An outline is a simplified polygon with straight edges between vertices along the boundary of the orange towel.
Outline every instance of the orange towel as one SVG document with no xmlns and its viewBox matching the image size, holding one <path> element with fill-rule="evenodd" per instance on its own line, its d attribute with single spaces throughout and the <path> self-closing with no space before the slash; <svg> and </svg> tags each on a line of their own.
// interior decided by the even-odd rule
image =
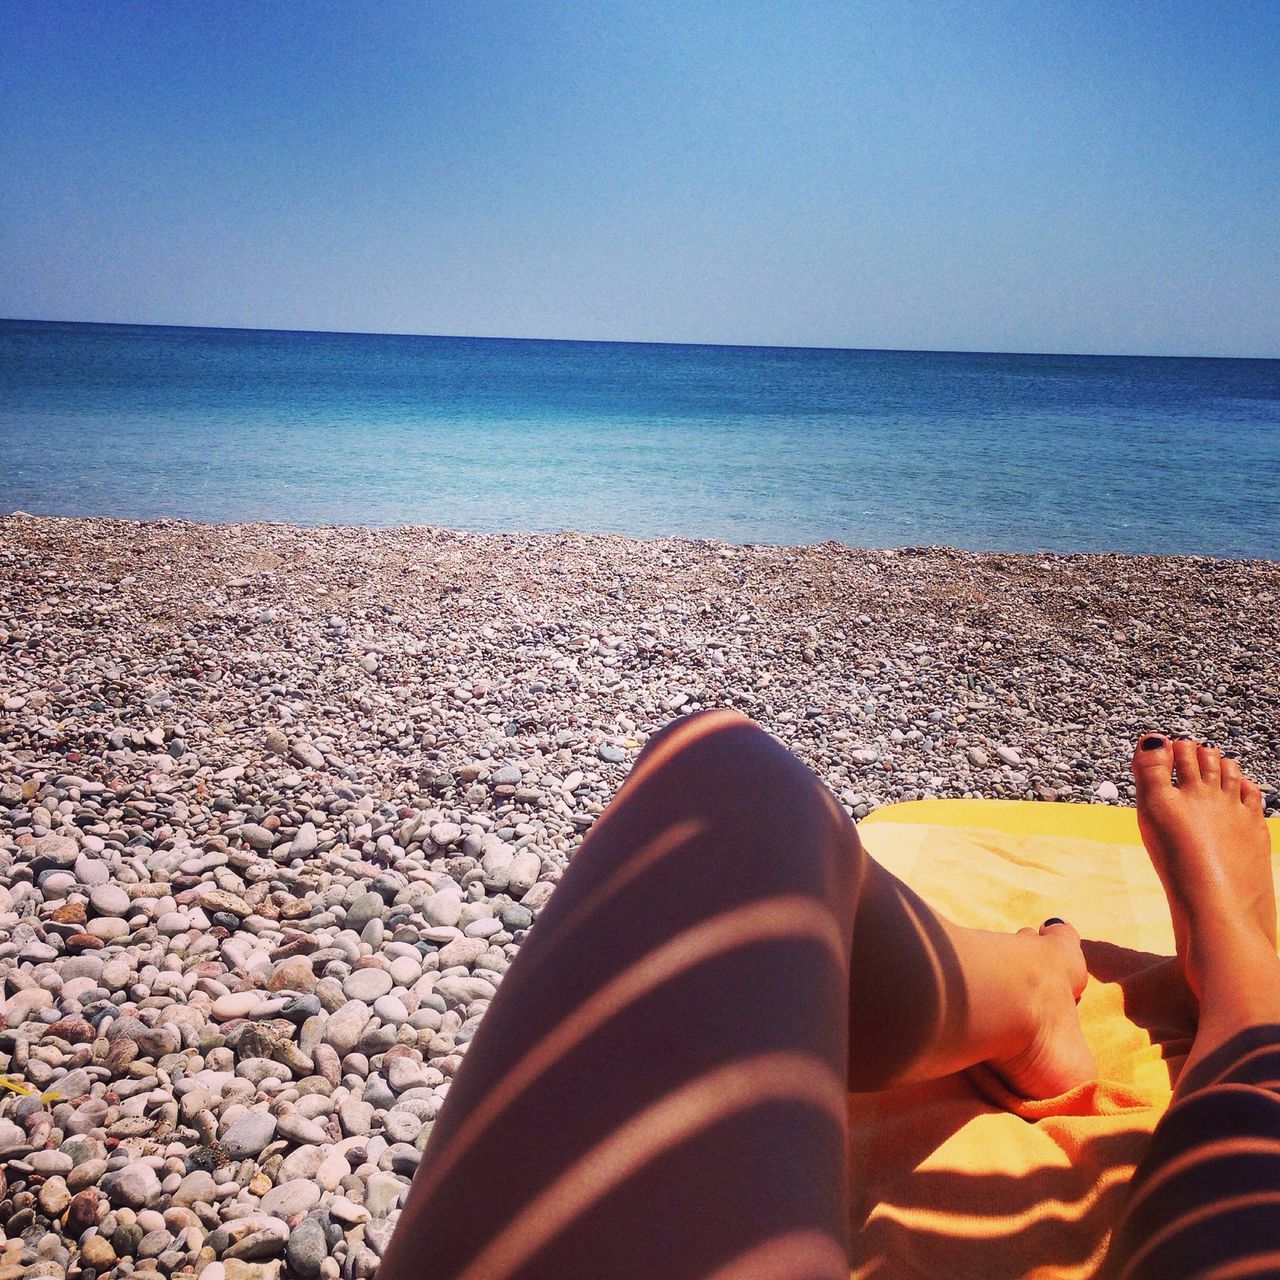
<svg viewBox="0 0 1280 1280">
<path fill-rule="evenodd" d="M 867 850 L 941 912 L 962 925 L 1012 930 L 1056 915 L 1069 919 L 1081 932 L 1091 978 L 1079 1005 L 1084 1031 L 1098 1062 L 1099 1080 L 1047 1102 L 1031 1103 L 1010 1094 L 988 1072 L 849 1099 L 852 1275 L 896 1280 L 900 1277 L 1028 1277 L 1078 1280 L 1095 1275 L 1125 1197 L 1128 1181 L 1171 1094 L 1171 1087 L 1191 1042 L 1195 1023 L 1175 967 L 1173 938 L 1163 891 L 1141 845 L 1132 810 L 1016 802 L 936 801 L 887 807 L 859 826 Z M 1273 848 L 1280 847 L 1280 823 L 1272 819 Z"/>
</svg>

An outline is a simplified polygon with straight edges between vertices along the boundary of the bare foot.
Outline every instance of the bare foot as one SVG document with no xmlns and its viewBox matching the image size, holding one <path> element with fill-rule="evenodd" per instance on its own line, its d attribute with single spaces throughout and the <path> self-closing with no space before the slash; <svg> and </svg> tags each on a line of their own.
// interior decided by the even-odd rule
<svg viewBox="0 0 1280 1280">
<path fill-rule="evenodd" d="M 1139 741 L 1131 763 L 1137 789 L 1137 815 L 1141 835 L 1168 897 L 1179 959 L 1192 992 L 1202 1001 L 1212 968 L 1239 970 L 1245 957 L 1275 954 L 1277 920 L 1269 838 L 1258 786 L 1242 775 L 1237 761 L 1223 756 L 1217 747 L 1149 734 Z"/>
<path fill-rule="evenodd" d="M 986 1063 L 1014 1092 L 1036 1099 L 1053 1097 L 1096 1077 L 1096 1068 L 1079 1024 L 1076 1003 L 1088 976 L 1077 932 L 1062 921 L 1009 934 L 962 926 L 937 914 L 898 879 L 868 857 L 855 928 L 851 962 L 850 1027 L 876 1029 L 876 1036 L 850 1035 L 849 1083 L 853 1091 L 868 1091 L 933 1080 Z M 890 956 L 889 981 L 856 980 L 883 967 Z M 932 1023 L 932 1033 L 919 1034 Z"/>
<path fill-rule="evenodd" d="M 1089 978 L 1078 934 L 1070 924 L 1059 921 L 1019 931 L 1017 938 L 1027 940 L 1022 949 L 1029 958 L 1024 974 L 1029 997 L 1017 1035 L 1024 1043 L 1013 1052 L 987 1060 L 987 1064 L 1016 1092 L 1034 1100 L 1056 1096 L 1096 1077 L 1096 1065 L 1081 1028 L 1076 1004 Z"/>
</svg>

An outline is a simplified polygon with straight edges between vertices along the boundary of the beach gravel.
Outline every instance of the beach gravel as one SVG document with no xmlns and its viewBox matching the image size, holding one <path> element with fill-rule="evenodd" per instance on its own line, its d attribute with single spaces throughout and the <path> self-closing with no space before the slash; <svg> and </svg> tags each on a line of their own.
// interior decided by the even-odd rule
<svg viewBox="0 0 1280 1280">
<path fill-rule="evenodd" d="M 14 516 L 0 518 L 0 1018 L 0 1254 L 0 1275 L 362 1280 L 373 1275 L 440 1107 L 487 1007 L 566 866 L 650 735 L 673 717 L 707 707 L 738 707 L 805 759 L 854 817 L 895 799 L 973 795 L 1132 804 L 1128 755 L 1143 730 L 1185 731 L 1233 750 L 1275 811 L 1280 770 L 1280 566 L 1276 562 L 1109 555 L 974 554 L 941 547 L 859 551 L 833 543 L 791 548 L 585 534 L 472 534 L 433 528 L 363 529 Z"/>
</svg>

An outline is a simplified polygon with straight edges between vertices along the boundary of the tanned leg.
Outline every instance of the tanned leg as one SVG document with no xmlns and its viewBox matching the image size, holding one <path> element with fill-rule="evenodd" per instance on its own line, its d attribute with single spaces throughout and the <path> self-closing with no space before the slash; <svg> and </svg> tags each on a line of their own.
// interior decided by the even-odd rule
<svg viewBox="0 0 1280 1280">
<path fill-rule="evenodd" d="M 988 1061 L 1016 1088 L 1038 1097 L 1059 1092 L 1093 1075 L 1073 1004 L 1085 979 L 1078 939 L 1068 925 L 1006 936 L 959 928 L 943 919 L 867 856 L 848 817 L 820 781 L 775 739 L 738 713 L 717 710 L 684 717 L 656 734 L 581 847 L 504 980 L 455 1078 L 381 1268 L 380 1280 L 578 1276 L 845 1280 L 846 1266 L 845 1091 L 931 1078 Z"/>
<path fill-rule="evenodd" d="M 1122 1277 L 1248 1277 L 1280 1275 L 1280 960 L 1276 953 L 1276 915 L 1270 844 L 1258 787 L 1216 747 L 1150 734 L 1140 742 L 1133 759 L 1140 831 L 1169 899 L 1179 959 L 1198 1008 L 1198 1028 L 1171 1107 L 1155 1130 L 1149 1151 L 1135 1175 L 1126 1212 L 1113 1237 L 1108 1270 Z"/>
</svg>

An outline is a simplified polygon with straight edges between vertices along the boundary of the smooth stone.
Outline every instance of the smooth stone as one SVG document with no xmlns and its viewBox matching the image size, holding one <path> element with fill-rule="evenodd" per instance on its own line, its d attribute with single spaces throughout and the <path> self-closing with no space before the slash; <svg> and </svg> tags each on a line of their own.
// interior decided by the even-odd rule
<svg viewBox="0 0 1280 1280">
<path fill-rule="evenodd" d="M 211 887 L 201 889 L 197 900 L 201 908 L 210 913 L 223 913 L 244 919 L 254 913 L 249 903 L 237 894 Z"/>
<path fill-rule="evenodd" d="M 323 755 L 318 748 L 309 742 L 303 741 L 297 741 L 292 744 L 289 753 L 294 760 L 307 767 L 315 769 L 323 768 L 325 762 Z"/>
<path fill-rule="evenodd" d="M 123 919 L 103 916 L 90 920 L 85 927 L 84 932 L 105 942 L 112 942 L 119 941 L 128 936 L 131 930 L 127 921 Z"/>
<path fill-rule="evenodd" d="M 535 851 L 527 847 L 516 852 L 508 872 L 508 885 L 507 890 L 513 897 L 519 897 L 529 890 L 536 883 L 541 872 L 541 859 Z"/>
<path fill-rule="evenodd" d="M 295 1112 L 291 1112 L 280 1116 L 278 1123 L 278 1131 L 281 1136 L 297 1144 L 310 1145 L 317 1144 L 322 1145 L 330 1141 L 329 1133 L 315 1120 Z"/>
<path fill-rule="evenodd" d="M 344 923 L 344 927 L 358 933 L 373 919 L 381 919 L 385 909 L 385 903 L 377 893 L 367 892 L 358 896 L 348 909 Z"/>
<path fill-rule="evenodd" d="M 421 930 L 420 935 L 423 941 L 429 942 L 438 945 L 444 945 L 464 935 L 459 929 L 453 926 L 429 926 Z"/>
<path fill-rule="evenodd" d="M 216 1255 L 251 1261 L 280 1254 L 289 1235 L 289 1227 L 284 1220 L 263 1212 L 252 1212 L 245 1216 L 226 1221 L 208 1236 L 206 1242 Z"/>
<path fill-rule="evenodd" d="M 406 1183 L 394 1174 L 386 1172 L 377 1172 L 370 1175 L 365 1189 L 364 1206 L 374 1218 L 385 1218 L 401 1201 L 408 1188 Z"/>
<path fill-rule="evenodd" d="M 65 1228 L 70 1235 L 78 1238 L 86 1230 L 97 1222 L 99 1212 L 103 1199 L 102 1194 L 95 1188 L 83 1188 L 73 1196 L 66 1210 Z"/>
<path fill-rule="evenodd" d="M 292 856 L 305 857 L 315 852 L 319 844 L 319 836 L 316 826 L 309 820 L 300 825 L 291 843 L 290 852 Z"/>
<path fill-rule="evenodd" d="M 393 991 L 396 987 L 407 988 L 413 985 L 421 976 L 422 970 L 421 961 L 415 957 L 407 956 L 397 956 L 391 962 L 389 968 L 394 984 Z"/>
<path fill-rule="evenodd" d="M 383 1131 L 388 1140 L 394 1142 L 414 1142 L 422 1128 L 422 1120 L 406 1111 L 390 1109 L 383 1117 Z"/>
<path fill-rule="evenodd" d="M 44 865 L 64 869 L 72 869 L 80 855 L 80 848 L 76 841 L 66 837 L 54 834 L 47 834 L 36 839 L 30 847 L 29 854 L 33 862 L 38 861 Z"/>
<path fill-rule="evenodd" d="M 456 927 L 461 917 L 462 907 L 462 897 L 460 891 L 445 891 L 435 892 L 422 906 L 422 916 L 429 926 L 439 926 Z"/>
<path fill-rule="evenodd" d="M 479 999 L 492 999 L 496 992 L 494 985 L 485 979 L 474 976 L 447 976 L 442 978 L 435 984 L 434 991 L 454 1005 L 466 1004 Z"/>
<path fill-rule="evenodd" d="M 337 1189 L 341 1182 L 350 1172 L 350 1165 L 344 1156 L 337 1152 L 330 1151 L 318 1165 L 314 1174 L 316 1180 L 325 1191 L 333 1191 Z"/>
<path fill-rule="evenodd" d="M 271 849 L 275 842 L 275 833 L 268 829 L 256 823 L 247 823 L 241 825 L 238 832 L 240 838 L 256 850 L 260 852 L 265 852 Z"/>
<path fill-rule="evenodd" d="M 374 1116 L 374 1108 L 361 1100 L 349 1099 L 339 1105 L 338 1113 L 342 1129 L 347 1136 L 363 1136 L 370 1133 Z"/>
<path fill-rule="evenodd" d="M 67 1177 L 68 1186 L 74 1192 L 78 1193 L 96 1186 L 109 1167 L 106 1159 L 92 1159 L 77 1165 Z"/>
<path fill-rule="evenodd" d="M 409 1013 L 402 1000 L 394 994 L 388 994 L 377 998 L 373 1003 L 373 1011 L 383 1022 L 398 1026 L 407 1021 L 409 1017 Z"/>
<path fill-rule="evenodd" d="M 555 884 L 548 881 L 538 881 L 521 899 L 521 904 L 535 913 L 540 910 L 551 897 L 555 889 Z"/>
<path fill-rule="evenodd" d="M 435 1070 L 406 1057 L 396 1057 L 384 1065 L 387 1081 L 393 1091 L 398 1094 L 413 1088 L 434 1086 L 438 1081 L 430 1073 Z"/>
<path fill-rule="evenodd" d="M 339 1057 L 344 1057 L 354 1049 L 372 1015 L 370 1007 L 362 1001 L 351 1000 L 330 1015 L 324 1027 L 322 1039 L 338 1053 Z"/>
<path fill-rule="evenodd" d="M 84 1240 L 80 1247 L 80 1262 L 85 1266 L 91 1268 L 100 1273 L 114 1266 L 117 1260 L 117 1255 L 109 1240 L 103 1236 L 95 1234 Z"/>
<path fill-rule="evenodd" d="M 488 950 L 488 944 L 484 939 L 465 937 L 448 942 L 438 953 L 441 969 L 460 965 L 471 966 L 483 954 Z"/>
<path fill-rule="evenodd" d="M 316 1204 L 321 1199 L 321 1189 L 315 1182 L 304 1179 L 295 1179 L 278 1184 L 263 1196 L 260 1203 L 262 1211 L 273 1216 L 286 1219 L 305 1212 Z"/>
<path fill-rule="evenodd" d="M 352 1226 L 360 1225 L 369 1221 L 372 1215 L 362 1206 L 343 1196 L 335 1196 L 329 1207 L 330 1217 L 336 1221 Z"/>
<path fill-rule="evenodd" d="M 91 887 L 107 884 L 110 880 L 112 873 L 110 864 L 104 859 L 92 857 L 82 852 L 74 864 L 73 873 L 81 885 Z"/>
<path fill-rule="evenodd" d="M 209 1171 L 197 1169 L 185 1175 L 171 1195 L 174 1204 L 188 1206 L 198 1202 L 210 1203 L 216 1198 L 217 1185 Z"/>
<path fill-rule="evenodd" d="M 287 1001 L 281 1010 L 281 1016 L 297 1024 L 302 1024 L 319 1014 L 322 1010 L 322 1005 L 318 997 L 313 994 L 304 994 Z"/>
<path fill-rule="evenodd" d="M 37 1199 L 42 1211 L 46 1216 L 56 1219 L 67 1209 L 71 1202 L 72 1196 L 63 1178 L 58 1175 L 46 1180 L 39 1190 Z"/>
<path fill-rule="evenodd" d="M 288 1263 L 299 1275 L 308 1278 L 318 1276 L 322 1262 L 329 1256 L 329 1248 L 323 1227 L 317 1218 L 307 1217 L 291 1232 L 286 1245 L 285 1256 Z"/>
<path fill-rule="evenodd" d="M 161 1184 L 155 1170 L 148 1165 L 136 1161 L 117 1171 L 105 1174 L 100 1181 L 100 1188 L 114 1205 L 137 1209 L 155 1202 L 161 1193 Z"/>
<path fill-rule="evenodd" d="M 353 971 L 344 982 L 343 991 L 348 999 L 368 1002 L 387 994 L 393 989 L 394 983 L 390 972 L 377 968 L 366 968 Z"/>
<path fill-rule="evenodd" d="M 217 998 L 213 1003 L 210 1010 L 211 1016 L 217 1021 L 225 1021 L 247 1017 L 250 1013 L 263 998 L 262 992 L 258 990 L 231 993 Z"/>
<path fill-rule="evenodd" d="M 274 1138 L 277 1127 L 277 1119 L 266 1112 L 249 1112 L 233 1122 L 221 1137 L 221 1145 L 231 1159 L 242 1159 L 258 1155 Z"/>
<path fill-rule="evenodd" d="M 499 918 L 504 928 L 512 932 L 529 929 L 533 922 L 533 913 L 525 906 L 519 903 L 513 903 L 503 907 Z"/>
<path fill-rule="evenodd" d="M 317 980 L 310 960 L 303 956 L 292 956 L 280 961 L 276 964 L 266 985 L 268 991 L 290 990 L 309 994 L 314 990 Z"/>
<path fill-rule="evenodd" d="M 279 1177 L 282 1182 L 297 1179 L 310 1179 L 318 1177 L 318 1172 L 331 1157 L 331 1152 L 328 1146 L 311 1145 L 299 1147 L 286 1156 L 279 1167 Z M 343 1164 L 343 1177 L 349 1171 L 349 1167 L 344 1159 Z M 329 1141 L 326 1135 L 325 1144 Z"/>
<path fill-rule="evenodd" d="M 25 1159 L 34 1171 L 45 1177 L 68 1174 L 74 1166 L 74 1161 L 71 1155 L 57 1150 L 44 1150 L 34 1152 Z"/>
<path fill-rule="evenodd" d="M 333 1086 L 337 1085 L 341 1078 L 340 1056 L 330 1044 L 321 1042 L 314 1045 L 311 1051 L 313 1068 L 317 1076 Z"/>
<path fill-rule="evenodd" d="M 30 987 L 11 996 L 4 1003 L 3 1008 L 4 1022 L 7 1027 L 15 1027 L 26 1021 L 41 1009 L 51 1009 L 54 1005 L 53 996 L 41 987 Z"/>
<path fill-rule="evenodd" d="M 129 912 L 131 900 L 127 892 L 117 884 L 105 883 L 90 888 L 89 904 L 97 915 L 108 917 L 123 917 Z"/>
<path fill-rule="evenodd" d="M 395 1095 L 389 1087 L 385 1079 L 378 1075 L 373 1075 L 367 1079 L 362 1092 L 362 1101 L 369 1103 L 379 1113 L 384 1112 L 395 1103 Z"/>
</svg>

